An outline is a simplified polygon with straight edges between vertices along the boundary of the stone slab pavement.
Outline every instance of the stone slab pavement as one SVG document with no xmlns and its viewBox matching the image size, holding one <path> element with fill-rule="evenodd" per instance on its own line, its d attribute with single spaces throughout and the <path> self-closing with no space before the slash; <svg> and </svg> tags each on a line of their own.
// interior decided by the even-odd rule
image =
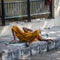
<svg viewBox="0 0 60 60">
<path fill-rule="evenodd" d="M 2 41 L 9 41 L 13 40 L 13 38 L 11 30 L 12 26 L 15 25 L 19 26 L 20 28 L 25 27 L 31 28 L 32 30 L 41 29 L 43 35 L 44 33 L 46 33 L 44 34 L 49 33 L 49 36 L 55 36 L 55 35 L 59 37 L 60 37 L 60 28 L 58 27 L 50 26 L 50 28 L 52 29 L 45 29 L 43 28 L 47 27 L 47 26 L 46 22 L 47 23 L 46 21 L 44 25 L 44 22 L 40 21 L 42 20 L 38 20 L 34 21 L 33 19 L 33 21 L 28 23 L 26 22 L 13 22 L 8 25 L 4 26 L 0 26 L 0 41 L 1 42 Z M 32 56 L 26 57 L 26 59 L 31 60 L 60 60 L 60 50 L 55 50 L 57 51 L 45 52 L 47 53 L 37 54 Z M 0 42 L 0 49 L 1 52 L 6 45 L 5 44 L 1 44 Z M 52 28 L 53 27 L 55 28 Z M 51 34 L 53 35 L 50 35 Z M 49 26 L 48 26 L 48 27 L 49 27 Z"/>
</svg>

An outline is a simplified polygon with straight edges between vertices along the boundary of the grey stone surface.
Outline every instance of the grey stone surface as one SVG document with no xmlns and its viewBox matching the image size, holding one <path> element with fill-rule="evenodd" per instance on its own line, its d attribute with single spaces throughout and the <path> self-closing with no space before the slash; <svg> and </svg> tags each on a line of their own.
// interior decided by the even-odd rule
<svg viewBox="0 0 60 60">
<path fill-rule="evenodd" d="M 60 60 L 60 49 L 56 50 L 53 50 L 48 52 L 44 52 L 40 54 L 36 54 L 32 56 L 26 57 L 24 57 L 28 60 Z"/>
<path fill-rule="evenodd" d="M 22 29 L 22 27 L 27 27 L 33 30 L 40 29 L 41 29 L 41 34 L 46 34 L 50 35 L 47 37 L 60 37 L 60 27 L 54 27 L 53 25 L 52 29 L 50 26 L 50 29 L 44 29 L 44 25 L 43 27 L 44 24 L 45 23 L 40 20 L 36 20 L 36 22 L 34 19 L 33 21 L 28 23 L 26 22 L 17 22 L 19 23 L 13 22 L 8 25 L 4 26 L 0 26 L 0 51 L 1 51 L 6 47 L 5 43 L 1 43 L 3 40 L 3 42 L 7 42 L 8 40 L 8 42 L 12 40 L 13 40 L 13 38 L 11 30 L 12 26 L 15 25 L 20 26 L 18 27 Z M 24 59 L 23 58 L 20 60 L 24 60 L 25 58 L 28 60 L 60 60 L 59 55 L 60 57 L 60 53 L 58 53 L 60 50 L 58 50 L 54 51 L 47 52 L 40 54 L 36 54 L 32 56 L 28 57 L 24 57 Z M 48 21 L 49 21 L 49 20 L 48 19 Z M 45 36 L 46 36 L 47 35 L 45 35 Z"/>
</svg>

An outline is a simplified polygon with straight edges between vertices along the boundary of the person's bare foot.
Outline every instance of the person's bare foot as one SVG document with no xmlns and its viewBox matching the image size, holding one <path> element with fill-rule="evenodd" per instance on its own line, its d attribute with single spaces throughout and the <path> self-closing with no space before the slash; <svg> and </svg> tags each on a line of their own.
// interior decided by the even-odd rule
<svg viewBox="0 0 60 60">
<path fill-rule="evenodd" d="M 56 40 L 50 39 L 41 39 L 38 41 L 48 41 L 46 42 L 50 41 L 54 42 Z"/>
<path fill-rule="evenodd" d="M 17 41 L 13 40 L 9 43 L 12 44 L 17 43 L 15 42 Z"/>
</svg>

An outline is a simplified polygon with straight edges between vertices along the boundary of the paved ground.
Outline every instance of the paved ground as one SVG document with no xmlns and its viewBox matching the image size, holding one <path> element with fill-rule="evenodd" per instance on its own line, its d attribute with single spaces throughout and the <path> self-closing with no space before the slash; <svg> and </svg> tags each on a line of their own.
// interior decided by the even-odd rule
<svg viewBox="0 0 60 60">
<path fill-rule="evenodd" d="M 52 23 L 52 24 L 51 23 L 49 24 L 49 22 L 53 22 L 49 20 L 48 21 L 47 20 L 45 21 L 45 20 L 43 22 L 41 20 L 38 19 L 38 20 L 35 21 L 34 19 L 33 21 L 28 23 L 27 22 L 12 22 L 12 23 L 10 23 L 9 25 L 6 25 L 6 26 L 0 26 L 0 42 L 2 41 L 10 41 L 13 40 L 13 37 L 11 32 L 11 28 L 13 25 L 16 25 L 19 26 L 21 29 L 22 27 L 27 27 L 33 30 L 36 30 L 36 29 L 41 29 L 42 32 L 42 34 L 45 34 L 48 33 L 50 37 L 51 36 L 51 37 L 54 36 L 54 37 L 60 37 L 60 26 L 57 27 L 54 26 L 54 24 Z M 54 50 L 49 52 L 46 52 L 41 54 L 35 54 L 35 55 L 26 58 L 27 60 L 60 60 L 60 49 L 57 50 Z M 2 44 L 0 43 L 0 51 L 2 51 L 5 48 L 6 45 L 5 44 Z M 47 27 L 47 24 L 49 24 Z M 46 28 L 48 28 L 47 30 Z M 53 25 L 52 24 L 53 24 Z M 24 59 L 23 60 L 24 60 Z"/>
<path fill-rule="evenodd" d="M 46 52 L 41 54 L 37 54 L 30 57 L 29 56 L 30 60 L 60 60 L 60 49 L 56 50 L 55 50 L 48 52 Z"/>
<path fill-rule="evenodd" d="M 31 56 L 27 56 L 29 57 L 25 56 L 22 58 L 20 59 L 23 60 L 60 60 L 60 48 L 56 49 L 58 50 L 54 50 L 47 52 L 43 52 L 39 54 L 40 53 L 35 54 Z"/>
</svg>

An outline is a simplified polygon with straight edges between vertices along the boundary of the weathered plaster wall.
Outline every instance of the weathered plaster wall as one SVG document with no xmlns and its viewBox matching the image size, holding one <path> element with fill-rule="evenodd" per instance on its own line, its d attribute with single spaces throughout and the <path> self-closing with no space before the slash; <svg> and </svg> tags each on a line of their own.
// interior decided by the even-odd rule
<svg viewBox="0 0 60 60">
<path fill-rule="evenodd" d="M 55 26 L 60 26 L 60 0 L 55 0 L 55 7 L 54 5 L 55 13 L 55 21 L 54 19 Z"/>
</svg>

